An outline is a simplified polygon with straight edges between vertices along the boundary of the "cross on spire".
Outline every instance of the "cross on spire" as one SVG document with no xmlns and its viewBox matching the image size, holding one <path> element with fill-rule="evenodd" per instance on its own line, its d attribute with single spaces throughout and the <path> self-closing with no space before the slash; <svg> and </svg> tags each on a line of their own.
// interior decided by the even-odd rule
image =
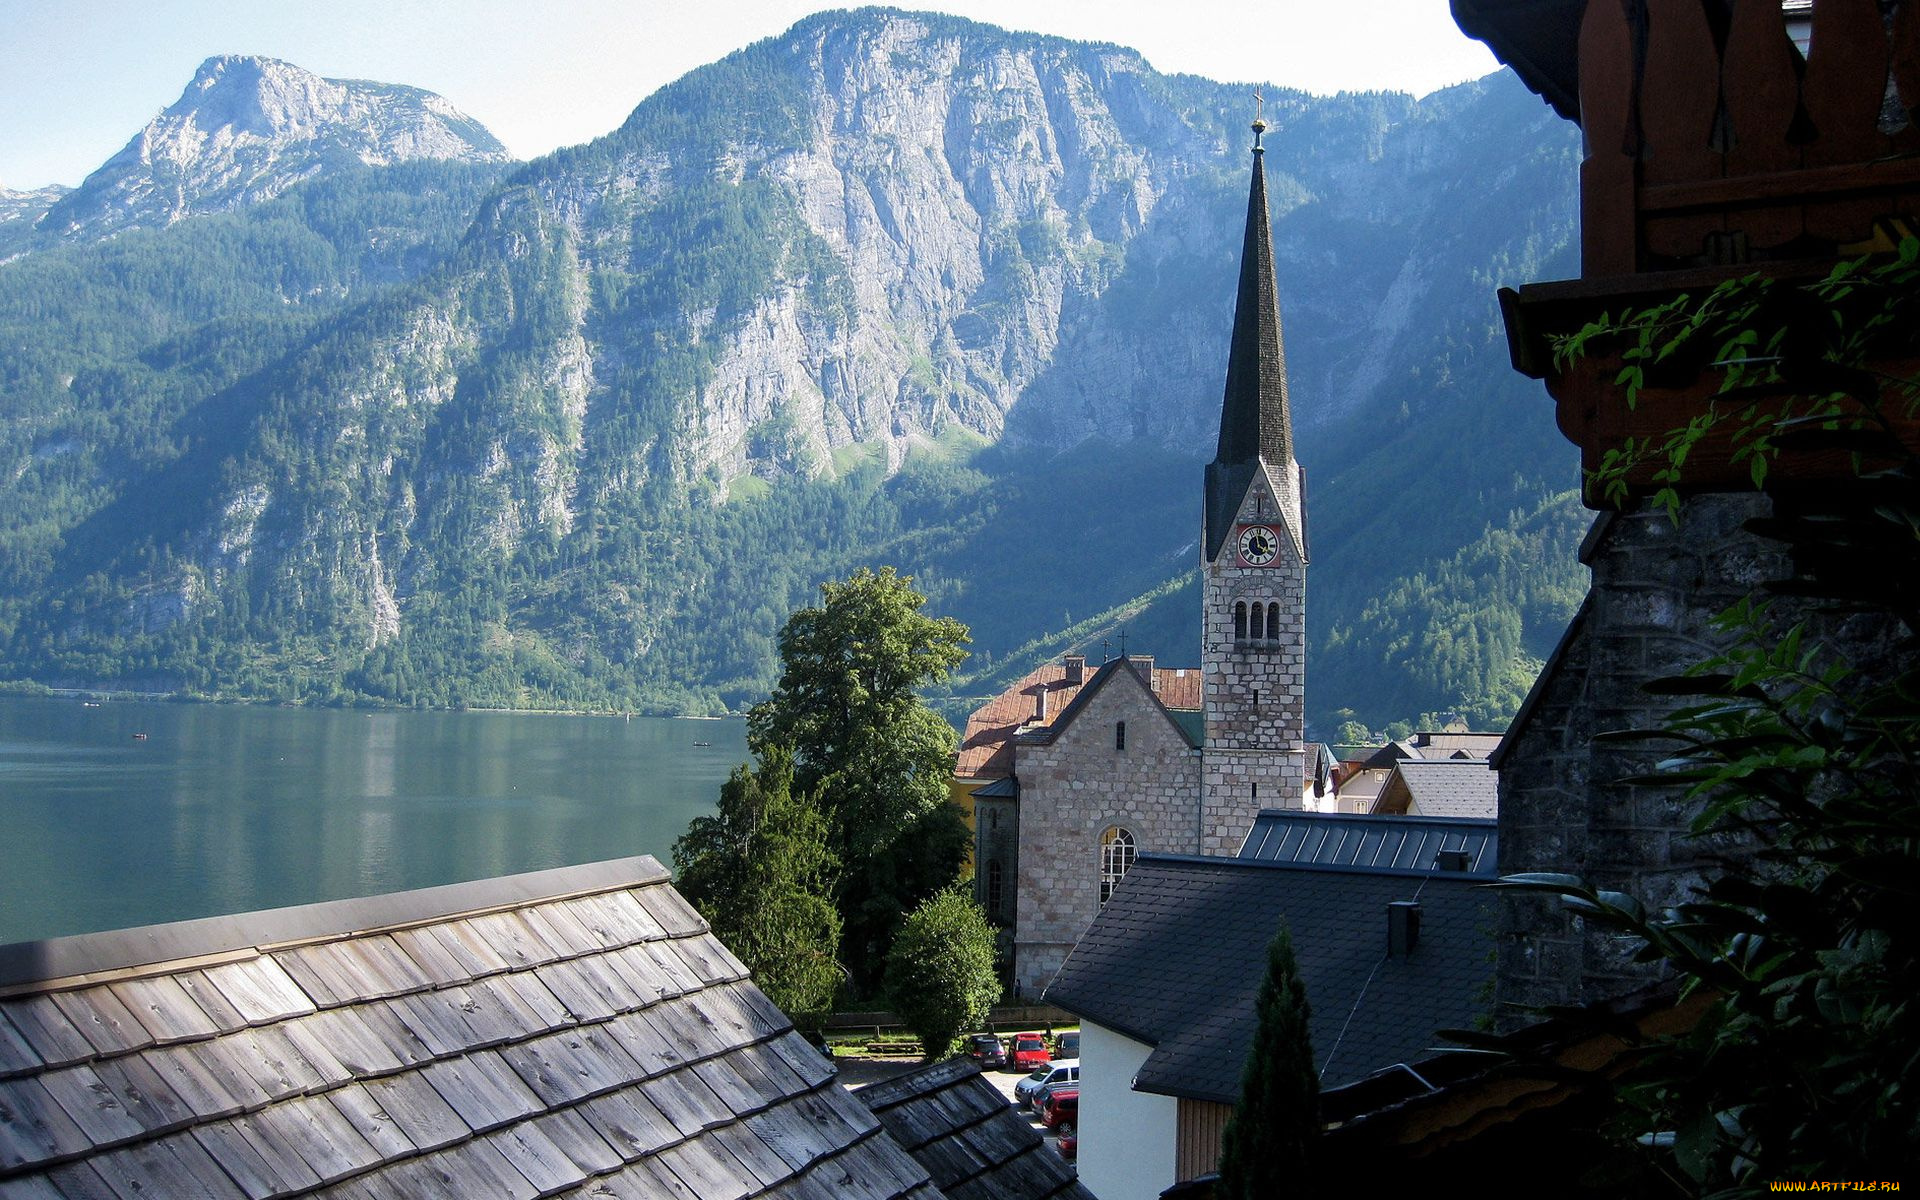
<svg viewBox="0 0 1920 1200">
<path fill-rule="evenodd" d="M 1261 140 L 1263 133 L 1268 127 L 1263 117 L 1264 96 L 1257 87 L 1252 94 L 1256 101 L 1256 117 L 1251 127 L 1254 133 L 1254 139 L 1253 150 L 1258 153 L 1263 151 Z"/>
</svg>

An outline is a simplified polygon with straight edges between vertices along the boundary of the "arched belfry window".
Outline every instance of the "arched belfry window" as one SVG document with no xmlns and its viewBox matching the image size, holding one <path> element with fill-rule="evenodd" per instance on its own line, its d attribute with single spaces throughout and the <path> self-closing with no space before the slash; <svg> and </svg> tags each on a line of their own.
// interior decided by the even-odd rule
<svg viewBox="0 0 1920 1200">
<path fill-rule="evenodd" d="M 1251 639 L 1256 641 L 1263 640 L 1265 636 L 1263 616 L 1263 606 L 1257 602 L 1252 606 Z"/>
<path fill-rule="evenodd" d="M 1272 639 L 1278 639 L 1280 626 L 1279 610 L 1277 602 L 1267 604 L 1267 638 Z"/>
<path fill-rule="evenodd" d="M 1121 880 L 1134 863 L 1137 852 L 1135 839 L 1131 832 L 1121 826 L 1110 827 L 1102 834 L 1100 842 L 1100 903 L 1106 903 Z"/>
<path fill-rule="evenodd" d="M 1234 637 L 1236 641 L 1243 641 L 1247 639 L 1248 624 L 1247 604 L 1242 601 L 1236 603 L 1234 609 Z"/>
</svg>

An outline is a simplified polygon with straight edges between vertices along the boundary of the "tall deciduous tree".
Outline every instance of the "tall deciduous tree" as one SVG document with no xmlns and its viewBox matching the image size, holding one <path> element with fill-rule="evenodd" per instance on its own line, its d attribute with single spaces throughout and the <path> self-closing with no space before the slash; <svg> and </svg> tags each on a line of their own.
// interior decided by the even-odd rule
<svg viewBox="0 0 1920 1200">
<path fill-rule="evenodd" d="M 949 888 L 924 901 L 906 919 L 887 956 L 886 990 L 893 1009 L 920 1039 L 927 1062 L 936 1061 L 951 1053 L 960 1034 L 981 1024 L 1001 991 L 994 965 L 993 935 L 983 910 L 959 890 Z"/>
<path fill-rule="evenodd" d="M 673 850 L 679 891 L 703 913 L 718 935 L 751 970 L 758 984 L 782 1010 L 802 1017 L 829 1009 L 842 976 L 835 956 L 842 924 L 831 897 L 837 861 L 828 846 L 827 820 L 807 795 L 793 792 L 791 759 L 780 747 L 763 750 L 760 769 L 738 766 L 722 789 L 716 816 L 696 818 Z"/>
<path fill-rule="evenodd" d="M 798 610 L 788 619 L 778 641 L 784 671 L 773 694 L 749 714 L 749 745 L 763 757 L 771 747 L 792 747 L 794 788 L 816 796 L 828 819 L 832 845 L 844 866 L 837 900 L 846 923 L 842 949 L 858 985 L 869 990 L 877 983 L 887 948 L 906 911 L 953 881 L 965 859 L 969 839 L 963 820 L 946 795 L 957 740 L 949 724 L 923 703 L 917 690 L 942 680 L 966 657 L 967 629 L 957 621 L 923 614 L 924 597 L 889 567 L 876 573 L 863 568 L 844 582 L 823 584 L 821 606 Z"/>
<path fill-rule="evenodd" d="M 1219 1181 L 1214 1194 L 1221 1200 L 1262 1200 L 1277 1196 L 1310 1196 L 1314 1193 L 1313 1150 L 1319 1133 L 1318 1082 L 1308 1030 L 1309 1006 L 1286 928 L 1281 928 L 1269 945 L 1267 972 L 1257 999 L 1258 1026 L 1242 1079 L 1241 1099 L 1223 1134 Z"/>
</svg>

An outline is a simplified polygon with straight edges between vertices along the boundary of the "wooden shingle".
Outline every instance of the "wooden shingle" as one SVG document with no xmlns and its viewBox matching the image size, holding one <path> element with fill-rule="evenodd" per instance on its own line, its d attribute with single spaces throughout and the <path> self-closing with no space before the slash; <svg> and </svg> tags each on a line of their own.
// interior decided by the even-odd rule
<svg viewBox="0 0 1920 1200">
<path fill-rule="evenodd" d="M 748 979 L 742 965 L 672 890 L 660 865 L 644 859 L 139 931 L 139 936 L 66 939 L 54 954 L 14 953 L 0 963 L 62 962 L 70 969 L 58 981 L 0 977 L 9 994 L 0 1004 L 0 1200 L 320 1197 L 337 1200 L 546 1196 L 812 1200 L 942 1200 L 926 1174 L 832 1078 L 832 1068 Z M 181 954 L 176 962 L 114 959 L 150 946 Z"/>
</svg>

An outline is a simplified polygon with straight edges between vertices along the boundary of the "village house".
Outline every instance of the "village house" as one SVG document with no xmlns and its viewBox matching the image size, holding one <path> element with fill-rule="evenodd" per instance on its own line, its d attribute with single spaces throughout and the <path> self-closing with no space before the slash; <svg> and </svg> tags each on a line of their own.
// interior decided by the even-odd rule
<svg viewBox="0 0 1920 1200">
<path fill-rule="evenodd" d="M 1081 1018 L 1080 1158 L 1082 1179 L 1103 1200 L 1145 1200 L 1216 1169 L 1225 1122 L 1240 1098 L 1241 1074 L 1256 1031 L 1255 999 L 1266 970 L 1268 944 L 1282 926 L 1288 928 L 1311 1009 L 1309 1029 L 1322 1088 L 1339 1088 L 1425 1056 L 1443 1042 L 1439 1030 L 1469 1027 L 1487 1007 L 1493 904 L 1483 885 L 1494 876 L 1498 842 L 1493 821 L 1330 815 L 1287 810 L 1263 811 L 1238 858 L 1144 855 L 1067 960 L 1045 998 Z"/>
</svg>

